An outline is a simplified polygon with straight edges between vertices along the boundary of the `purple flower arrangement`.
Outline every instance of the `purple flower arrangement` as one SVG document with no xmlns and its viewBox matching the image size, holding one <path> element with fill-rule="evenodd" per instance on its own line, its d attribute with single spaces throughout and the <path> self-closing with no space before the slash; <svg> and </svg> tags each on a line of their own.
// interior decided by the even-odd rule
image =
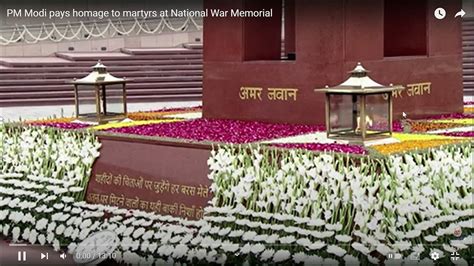
<svg viewBox="0 0 474 266">
<path fill-rule="evenodd" d="M 344 153 L 359 154 L 367 154 L 367 151 L 364 147 L 357 145 L 341 144 L 333 143 L 284 143 L 280 144 L 271 144 L 271 146 L 282 148 L 295 149 L 302 149 L 314 151 L 331 151 Z"/>
<path fill-rule="evenodd" d="M 251 121 L 195 119 L 186 121 L 169 123 L 163 123 L 111 129 L 106 131 L 118 133 L 133 134 L 148 136 L 156 136 L 183 139 L 198 141 L 210 141 L 239 144 L 240 143 L 247 143 L 284 137 L 292 136 L 325 130 L 324 126 L 297 125 L 285 124 L 275 124 Z"/>
</svg>

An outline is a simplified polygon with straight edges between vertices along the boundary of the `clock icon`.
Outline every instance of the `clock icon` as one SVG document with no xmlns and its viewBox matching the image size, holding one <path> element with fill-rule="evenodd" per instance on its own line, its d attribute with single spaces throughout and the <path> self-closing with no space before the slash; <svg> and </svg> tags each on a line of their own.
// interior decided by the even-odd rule
<svg viewBox="0 0 474 266">
<path fill-rule="evenodd" d="M 435 18 L 439 19 L 440 20 L 444 19 L 446 16 L 446 10 L 443 8 L 440 7 L 436 9 L 434 13 Z"/>
<path fill-rule="evenodd" d="M 108 230 L 104 230 L 95 233 L 91 235 L 78 244 L 74 252 L 73 257 L 75 263 L 85 265 L 96 265 L 105 260 L 112 257 L 114 251 L 117 247 L 119 243 L 119 239 L 116 233 Z"/>
</svg>

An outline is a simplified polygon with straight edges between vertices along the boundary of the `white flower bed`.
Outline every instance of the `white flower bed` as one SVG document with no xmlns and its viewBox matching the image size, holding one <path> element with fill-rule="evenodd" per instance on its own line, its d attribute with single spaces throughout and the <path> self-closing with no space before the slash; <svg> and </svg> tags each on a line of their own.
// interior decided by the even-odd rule
<svg viewBox="0 0 474 266">
<path fill-rule="evenodd" d="M 135 211 L 100 205 L 94 205 L 74 201 L 74 193 L 80 193 L 81 187 L 70 186 L 66 183 L 58 184 L 56 180 L 31 176 L 25 178 L 20 174 L 0 175 L 0 232 L 14 241 L 23 241 L 53 246 L 56 251 L 67 245 L 68 252 L 73 253 L 78 243 L 94 232 L 102 230 L 114 230 L 122 241 L 114 255 L 117 261 L 134 264 L 169 263 L 174 262 L 211 263 L 232 263 L 248 261 L 250 263 L 258 261 L 294 263 L 305 262 L 311 264 L 317 263 L 346 262 L 352 265 L 369 260 L 375 263 L 379 260 L 363 254 L 370 251 L 364 243 L 352 242 L 353 251 L 346 251 L 352 237 L 342 234 L 339 226 L 330 226 L 324 221 L 304 219 L 286 215 L 274 215 L 268 218 L 268 213 L 248 211 L 244 209 L 225 207 L 211 207 L 205 210 L 208 214 L 202 221 L 191 221 L 139 211 Z M 464 230 L 472 230 L 474 220 L 467 215 L 461 221 L 450 223 L 462 226 Z M 471 235 L 459 240 L 451 240 L 450 246 L 471 246 L 473 239 Z M 414 250 L 422 249 L 418 245 Z"/>
<path fill-rule="evenodd" d="M 269 248 L 263 243 L 259 244 L 255 233 L 241 234 L 239 230 L 233 230 L 211 217 L 212 223 L 206 220 L 198 221 L 188 221 L 176 218 L 138 211 L 133 211 L 100 205 L 93 205 L 82 202 L 73 202 L 73 196 L 82 188 L 78 187 L 65 187 L 61 188 L 51 179 L 41 178 L 30 176 L 25 180 L 20 173 L 0 176 L 0 230 L 4 236 L 11 237 L 13 241 L 25 241 L 32 244 L 51 245 L 57 251 L 66 243 L 69 252 L 73 253 L 77 243 L 84 239 L 93 232 L 105 229 L 115 231 L 121 239 L 121 243 L 114 256 L 121 262 L 136 264 L 149 264 L 153 262 L 160 264 L 167 262 L 212 262 L 222 264 L 230 259 L 236 261 L 239 256 L 262 260 L 279 262 L 292 260 L 292 255 L 288 249 Z M 285 238 L 275 235 L 273 240 L 288 244 L 292 242 L 290 238 Z M 240 242 L 247 237 L 247 243 Z M 311 259 L 303 256 L 307 260 Z"/>
<path fill-rule="evenodd" d="M 86 186 L 90 175 L 93 162 L 99 155 L 99 150 L 101 145 L 97 139 L 92 133 L 35 126 L 25 126 L 6 124 L 0 125 L 0 173 L 22 173 L 26 175 L 44 176 L 56 179 L 65 180 L 77 183 L 81 186 Z"/>
<path fill-rule="evenodd" d="M 349 252 L 356 256 L 364 255 L 371 261 L 376 261 L 370 255 L 377 254 L 380 259 L 391 253 L 398 253 L 408 257 L 413 251 L 426 257 L 435 245 L 444 253 L 449 254 L 454 250 L 465 251 L 470 243 L 452 242 L 454 229 L 460 226 L 466 235 L 473 234 L 474 200 L 472 176 L 474 158 L 470 144 L 433 150 L 424 153 L 382 158 L 352 157 L 348 155 L 320 154 L 304 151 L 268 151 L 255 149 L 227 147 L 216 150 L 208 161 L 211 171 L 209 178 L 213 180 L 212 188 L 215 196 L 212 201 L 214 208 L 207 208 L 222 215 L 229 212 L 241 218 L 250 217 L 252 221 L 233 222 L 239 224 L 245 223 L 248 230 L 253 227 L 279 229 L 282 224 L 293 228 L 285 228 L 287 233 L 301 237 L 309 234 L 308 229 L 317 230 L 315 238 L 325 238 L 340 247 L 333 247 L 327 252 L 340 257 Z M 300 240 L 308 245 L 312 242 Z M 265 223 L 263 227 L 255 223 Z"/>
<path fill-rule="evenodd" d="M 259 262 L 293 264 L 354 264 L 380 263 L 390 253 L 401 253 L 408 263 L 412 253 L 420 253 L 425 262 L 429 261 L 428 254 L 435 249 L 448 261 L 450 252 L 456 250 L 462 255 L 470 255 L 473 243 L 474 210 L 472 182 L 473 158 L 471 146 L 466 145 L 435 150 L 425 153 L 374 159 L 296 151 L 275 151 L 227 148 L 221 148 L 213 152 L 209 161 L 214 197 L 202 221 L 188 221 L 177 218 L 101 205 L 92 205 L 78 200 L 83 195 L 84 183 L 77 182 L 88 173 L 100 146 L 92 136 L 80 132 L 72 135 L 53 133 L 44 128 L 26 129 L 0 129 L 0 138 L 14 135 L 16 139 L 3 146 L 7 147 L 9 162 L 2 164 L 3 174 L 0 173 L 0 234 L 13 240 L 53 246 L 57 250 L 65 245 L 72 254 L 78 243 L 94 232 L 106 229 L 117 232 L 121 242 L 114 255 L 117 261 L 134 264 L 195 263 L 255 264 Z M 54 169 L 64 169 L 48 173 L 48 168 L 62 153 L 72 158 Z M 80 174 L 68 175 L 66 170 L 74 171 L 74 162 L 82 169 Z M 452 235 L 455 228 L 462 228 L 463 236 L 458 239 Z M 26 156 L 29 151 L 36 154 L 26 158 L 15 156 L 14 151 L 19 151 Z M 67 151 L 70 144 L 84 152 Z M 45 162 L 35 164 L 43 155 Z M 22 165 L 35 165 L 28 170 Z M 48 136 L 33 132 L 53 134 Z"/>
</svg>

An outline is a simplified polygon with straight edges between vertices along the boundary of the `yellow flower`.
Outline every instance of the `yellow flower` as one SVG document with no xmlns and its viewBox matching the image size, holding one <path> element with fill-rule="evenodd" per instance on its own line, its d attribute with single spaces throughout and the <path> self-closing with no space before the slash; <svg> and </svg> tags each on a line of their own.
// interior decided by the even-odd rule
<svg viewBox="0 0 474 266">
<path fill-rule="evenodd" d="M 464 107 L 464 113 L 474 113 L 474 107 Z"/>
<path fill-rule="evenodd" d="M 153 124 L 165 123 L 176 122 L 182 121 L 182 119 L 163 119 L 159 120 L 148 120 L 140 121 L 120 122 L 112 122 L 105 124 L 96 126 L 91 129 L 95 130 L 104 130 L 114 128 L 118 128 L 135 126 Z"/>
<path fill-rule="evenodd" d="M 34 123 L 69 123 L 75 120 L 77 118 L 67 117 L 63 117 L 61 118 L 50 118 L 34 120 L 30 120 L 26 121 L 27 124 Z"/>
<path fill-rule="evenodd" d="M 461 138 L 459 139 L 449 139 L 441 140 L 443 139 L 433 140 L 414 140 L 406 141 L 399 143 L 372 146 L 372 148 L 381 153 L 387 155 L 387 154 L 403 152 L 415 150 L 420 149 L 425 149 L 434 147 L 462 142 L 464 140 Z"/>
<path fill-rule="evenodd" d="M 184 108 L 181 110 L 174 110 L 152 111 L 143 111 L 128 113 L 127 117 L 130 119 L 135 120 L 158 120 L 166 115 L 183 114 L 181 113 L 196 112 L 201 111 L 203 110 L 199 107 L 193 107 L 189 108 Z"/>
<path fill-rule="evenodd" d="M 474 119 L 470 118 L 465 118 L 463 119 L 448 119 L 438 120 L 434 120 L 431 122 L 438 123 L 451 123 L 467 125 L 474 125 Z"/>
<path fill-rule="evenodd" d="M 398 140 L 403 142 L 406 141 L 414 141 L 418 140 L 422 141 L 429 140 L 438 140 L 453 139 L 453 137 L 439 135 L 419 134 L 399 133 L 393 133 L 392 137 Z"/>
</svg>

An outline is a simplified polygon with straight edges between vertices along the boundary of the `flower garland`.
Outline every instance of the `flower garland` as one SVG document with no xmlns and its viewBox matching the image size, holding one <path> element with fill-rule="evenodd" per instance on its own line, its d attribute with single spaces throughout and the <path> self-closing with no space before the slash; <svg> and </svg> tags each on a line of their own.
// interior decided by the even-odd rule
<svg viewBox="0 0 474 266">
<path fill-rule="evenodd" d="M 47 40 L 55 42 L 89 39 L 93 37 L 111 38 L 117 35 L 124 35 L 128 36 L 131 34 L 136 35 L 142 32 L 148 34 L 160 34 L 164 31 L 182 32 L 192 28 L 201 31 L 203 26 L 198 24 L 196 17 L 188 16 L 182 20 L 174 18 L 175 21 L 172 23 L 169 17 L 162 17 L 156 18 L 157 25 L 150 29 L 149 22 L 135 17 L 128 29 L 124 29 L 124 25 L 128 22 L 120 20 L 109 20 L 101 24 L 101 28 L 97 22 L 80 21 L 73 27 L 71 23 L 61 24 L 51 23 L 50 25 L 42 24 L 37 34 L 35 35 L 36 31 L 30 29 L 25 25 L 12 27 L 11 34 L 8 38 L 0 35 L 0 45 L 5 46 L 13 43 L 17 43 L 22 41 L 29 44 Z M 175 27 L 173 23 L 179 23 Z"/>
</svg>

